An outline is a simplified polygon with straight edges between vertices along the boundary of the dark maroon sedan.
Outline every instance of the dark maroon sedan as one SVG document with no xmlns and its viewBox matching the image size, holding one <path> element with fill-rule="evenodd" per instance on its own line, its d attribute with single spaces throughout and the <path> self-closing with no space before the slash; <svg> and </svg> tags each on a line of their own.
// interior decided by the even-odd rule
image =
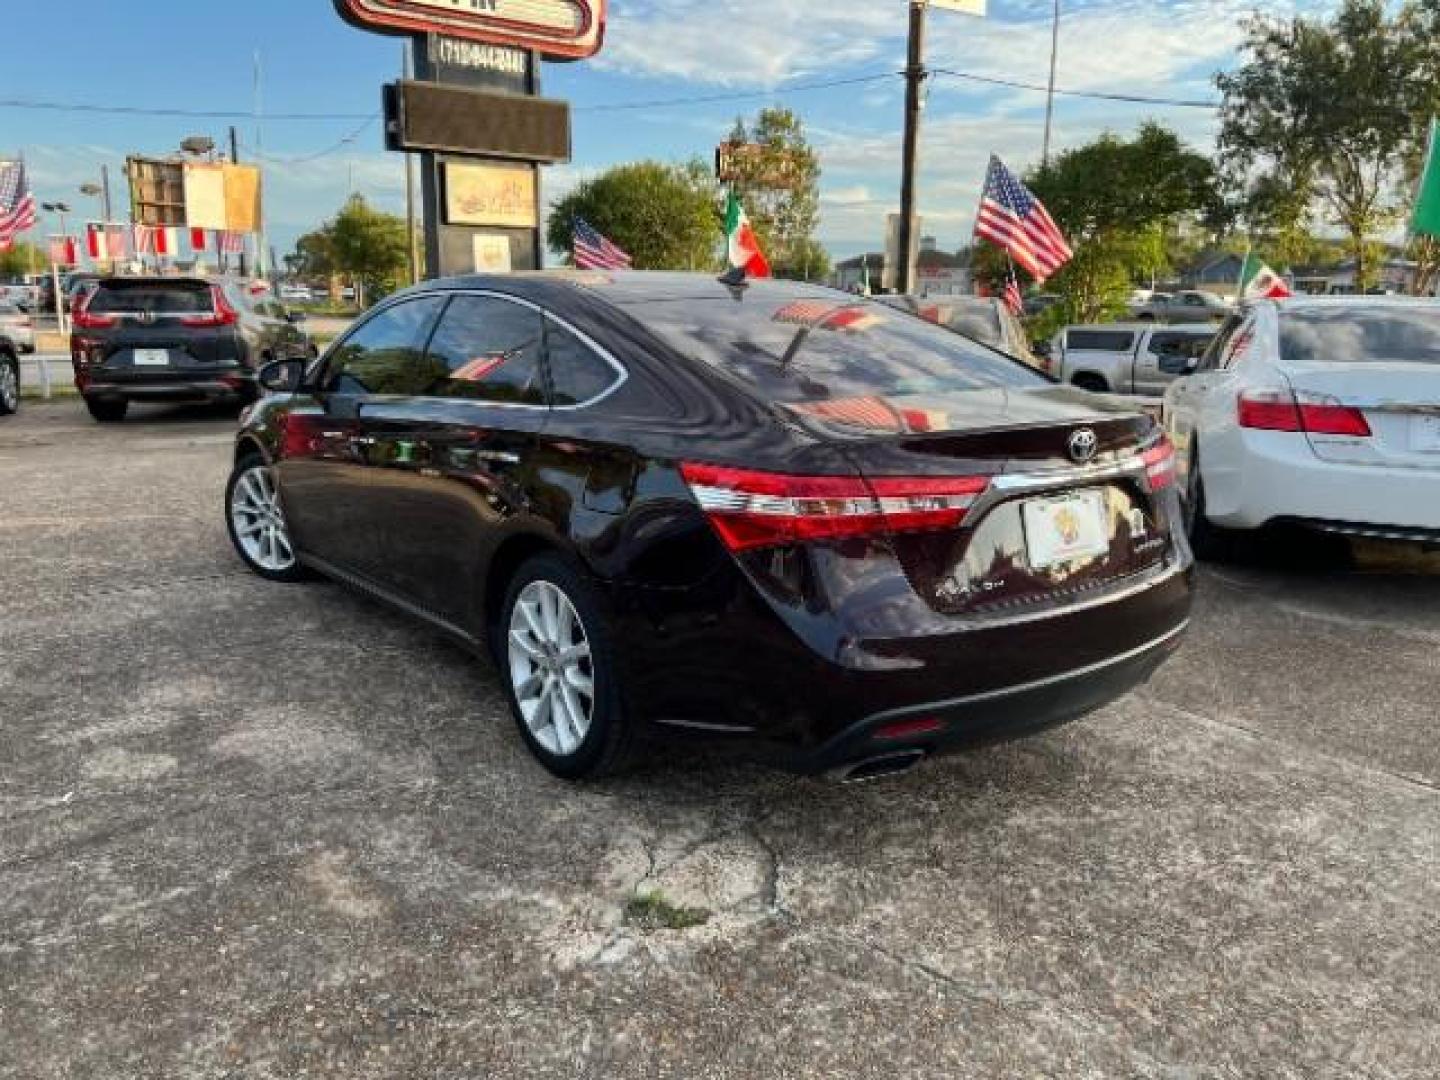
<svg viewBox="0 0 1440 1080">
<path fill-rule="evenodd" d="M 523 737 L 544 766 L 565 777 L 597 775 L 661 738 L 732 742 L 793 769 L 858 778 L 902 770 L 933 753 L 1038 730 L 1089 713 L 1144 681 L 1177 646 L 1189 618 L 1192 557 L 1180 532 L 1170 445 L 1147 416 L 1054 384 L 1012 360 L 915 317 L 819 287 L 770 281 L 735 289 L 705 275 L 473 277 L 430 283 L 395 296 L 364 317 L 314 365 L 277 361 L 261 373 L 270 395 L 253 408 L 240 433 L 225 514 L 238 552 L 258 574 L 287 582 L 313 571 L 350 583 L 444 629 L 497 662 Z"/>
</svg>

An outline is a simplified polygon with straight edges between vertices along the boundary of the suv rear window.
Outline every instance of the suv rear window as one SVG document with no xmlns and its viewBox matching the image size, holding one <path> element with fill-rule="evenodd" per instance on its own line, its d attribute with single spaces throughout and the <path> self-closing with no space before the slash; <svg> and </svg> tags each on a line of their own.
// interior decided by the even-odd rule
<svg viewBox="0 0 1440 1080">
<path fill-rule="evenodd" d="M 1130 351 L 1134 345 L 1134 333 L 1124 331 L 1091 330 L 1070 330 L 1066 342 L 1066 348 L 1070 350 L 1120 352 Z"/>
<path fill-rule="evenodd" d="M 1369 308 L 1346 305 L 1333 308 L 1303 309 L 1283 312 L 1280 321 L 1280 342 L 1282 357 L 1287 363 L 1308 364 L 1331 362 L 1414 362 L 1440 364 L 1440 309 L 1429 307 L 1374 306 Z"/>
<path fill-rule="evenodd" d="M 868 396 L 897 396 L 1003 387 L 1048 386 L 1050 382 L 1019 364 L 934 324 L 892 311 L 879 303 L 822 297 L 800 298 L 750 296 L 738 301 L 727 299 L 658 299 L 625 307 L 627 312 L 683 354 L 735 376 L 768 399 L 789 404 Z"/>
<path fill-rule="evenodd" d="M 209 285 L 177 282 L 173 284 L 154 284 L 134 285 L 102 284 L 95 291 L 88 310 L 94 314 L 118 314 L 148 312 L 159 315 L 204 313 L 212 310 L 212 299 Z"/>
</svg>

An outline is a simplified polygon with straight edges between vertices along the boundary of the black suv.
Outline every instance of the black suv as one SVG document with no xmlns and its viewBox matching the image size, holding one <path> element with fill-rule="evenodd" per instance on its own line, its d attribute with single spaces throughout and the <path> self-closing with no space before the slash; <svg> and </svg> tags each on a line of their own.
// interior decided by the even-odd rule
<svg viewBox="0 0 1440 1080">
<path fill-rule="evenodd" d="M 256 396 L 255 370 L 273 360 L 308 358 L 314 352 L 295 315 L 267 293 L 255 293 L 241 281 L 192 277 L 104 277 L 76 300 L 71 347 L 76 385 L 96 421 L 111 422 L 123 420 L 131 400 L 249 402 Z"/>
</svg>

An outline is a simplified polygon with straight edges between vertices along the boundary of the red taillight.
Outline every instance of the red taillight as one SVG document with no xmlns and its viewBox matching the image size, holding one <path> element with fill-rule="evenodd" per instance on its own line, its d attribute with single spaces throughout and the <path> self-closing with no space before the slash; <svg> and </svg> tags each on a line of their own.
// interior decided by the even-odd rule
<svg viewBox="0 0 1440 1080">
<path fill-rule="evenodd" d="M 1246 391 L 1238 398 L 1237 415 L 1239 426 L 1248 429 L 1362 437 L 1370 437 L 1372 432 L 1362 410 L 1341 404 L 1337 399 L 1312 395 L 1297 395 L 1287 390 Z"/>
<path fill-rule="evenodd" d="M 881 478 L 796 476 L 685 462 L 680 467 L 683 478 L 726 545 L 735 552 L 807 541 L 869 535 L 885 532 L 906 532 L 949 529 L 959 525 L 978 496 L 989 487 L 989 478 L 979 476 L 927 478 Z"/>
<path fill-rule="evenodd" d="M 1158 492 L 1173 485 L 1175 481 L 1175 453 L 1173 445 L 1168 438 L 1162 435 L 1156 444 L 1141 455 L 1145 466 L 1147 479 L 1151 492 Z"/>
<path fill-rule="evenodd" d="M 206 314 L 182 317 L 180 321 L 182 325 L 195 328 L 215 328 L 233 325 L 238 322 L 238 314 L 225 297 L 222 289 L 216 285 L 210 287 L 212 302 L 212 312 Z"/>
<path fill-rule="evenodd" d="M 72 317 L 72 327 L 76 329 L 104 329 L 113 328 L 117 323 L 117 319 L 113 316 L 93 314 L 88 310 L 98 290 L 91 290 L 75 301 Z"/>
</svg>

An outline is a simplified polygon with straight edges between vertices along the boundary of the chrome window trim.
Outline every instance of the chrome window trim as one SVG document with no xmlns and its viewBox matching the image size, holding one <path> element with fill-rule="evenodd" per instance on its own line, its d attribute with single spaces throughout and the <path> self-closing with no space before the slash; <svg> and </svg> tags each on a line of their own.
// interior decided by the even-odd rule
<svg viewBox="0 0 1440 1080">
<path fill-rule="evenodd" d="M 377 307 L 335 341 L 317 363 L 327 363 L 329 356 L 369 322 L 391 308 L 416 300 L 436 298 L 446 301 L 426 341 L 426 350 L 443 321 L 451 299 L 458 296 L 478 296 L 506 301 L 537 312 L 545 320 L 549 320 L 575 336 L 610 367 L 617 377 L 604 391 L 583 402 L 566 405 L 495 402 L 417 395 L 424 400 L 463 402 L 480 407 L 547 412 L 575 412 L 592 407 L 614 394 L 629 380 L 629 371 L 612 353 L 570 322 L 528 299 L 492 290 L 476 289 L 433 289 L 409 294 Z M 544 361 L 549 372 L 548 349 Z"/>
</svg>

